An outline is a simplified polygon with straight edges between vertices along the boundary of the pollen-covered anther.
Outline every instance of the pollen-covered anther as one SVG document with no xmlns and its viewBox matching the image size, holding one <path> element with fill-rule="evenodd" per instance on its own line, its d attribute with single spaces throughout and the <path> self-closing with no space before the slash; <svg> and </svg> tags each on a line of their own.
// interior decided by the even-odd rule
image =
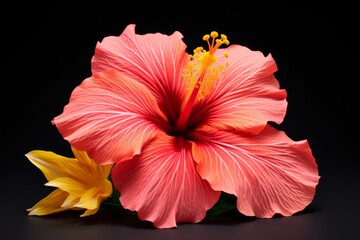
<svg viewBox="0 0 360 240">
<path fill-rule="evenodd" d="M 229 42 L 226 35 L 221 34 L 219 39 L 219 35 L 215 30 L 209 34 L 203 35 L 203 40 L 207 42 L 209 50 L 207 51 L 202 47 L 198 47 L 194 49 L 186 68 L 185 69 L 183 75 L 184 76 L 187 95 L 187 99 L 183 109 L 176 123 L 176 130 L 179 132 L 185 131 L 187 127 L 189 117 L 195 102 L 204 99 L 207 95 L 211 94 L 211 92 L 217 85 L 220 79 L 220 76 L 224 74 L 227 67 L 228 67 L 229 63 L 223 59 L 228 58 L 228 53 L 224 51 L 222 55 L 215 55 L 215 53 L 222 44 L 229 45 Z"/>
<path fill-rule="evenodd" d="M 219 80 L 219 76 L 224 73 L 226 67 L 229 65 L 228 62 L 219 62 L 217 58 L 221 56 L 214 55 L 216 51 L 222 44 L 229 45 L 229 42 L 226 35 L 221 34 L 219 39 L 219 35 L 215 30 L 210 33 L 203 36 L 203 40 L 207 42 L 208 46 L 208 51 L 202 47 L 198 47 L 194 49 L 193 53 L 190 57 L 191 60 L 188 65 L 186 71 L 184 75 L 186 79 L 186 91 L 190 94 L 194 88 L 199 88 L 196 99 L 199 100 L 203 99 L 207 95 L 209 95 L 212 89 L 215 88 Z M 228 53 L 224 53 L 221 57 L 227 58 L 228 57 Z"/>
</svg>

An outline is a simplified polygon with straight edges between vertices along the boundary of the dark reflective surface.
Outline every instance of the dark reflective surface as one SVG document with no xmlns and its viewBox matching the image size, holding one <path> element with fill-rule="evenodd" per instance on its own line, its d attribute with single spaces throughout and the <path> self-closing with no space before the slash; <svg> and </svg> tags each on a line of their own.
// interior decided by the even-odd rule
<svg viewBox="0 0 360 240">
<path fill-rule="evenodd" d="M 93 216 L 84 218 L 79 217 L 81 211 L 70 211 L 41 217 L 27 216 L 26 208 L 30 207 L 48 193 L 38 179 L 34 182 L 31 178 L 36 176 L 34 169 L 23 170 L 22 175 L 25 181 L 19 180 L 6 181 L 2 199 L 1 227 L 0 238 L 5 239 L 112 239 L 200 239 L 221 239 L 225 237 L 229 239 L 352 239 L 358 239 L 360 232 L 357 215 L 360 211 L 359 203 L 360 199 L 359 194 L 356 189 L 359 182 L 355 171 L 345 167 L 324 170 L 314 201 L 303 211 L 298 213 L 291 217 L 285 217 L 277 216 L 271 219 L 260 219 L 244 216 L 236 212 L 230 212 L 219 216 L 206 218 L 199 224 L 179 224 L 176 229 L 154 229 L 151 223 L 139 220 L 136 216 L 126 216 L 104 210 Z M 329 161 L 336 161 L 328 157 Z"/>
</svg>

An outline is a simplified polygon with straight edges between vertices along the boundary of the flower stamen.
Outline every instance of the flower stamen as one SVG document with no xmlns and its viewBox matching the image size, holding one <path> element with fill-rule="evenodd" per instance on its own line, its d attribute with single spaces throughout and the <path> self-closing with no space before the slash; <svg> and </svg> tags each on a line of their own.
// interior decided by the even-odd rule
<svg viewBox="0 0 360 240">
<path fill-rule="evenodd" d="M 225 70 L 229 63 L 226 63 L 218 61 L 218 56 L 215 55 L 216 50 L 223 44 L 230 45 L 226 35 L 222 34 L 220 36 L 215 30 L 210 33 L 203 36 L 203 40 L 207 42 L 209 50 L 207 51 L 202 47 L 197 47 L 190 56 L 190 60 L 185 71 L 183 76 L 186 78 L 186 90 L 188 94 L 187 98 L 188 100 L 186 105 L 180 117 L 177 122 L 176 127 L 178 130 L 183 131 L 186 127 L 188 118 L 194 103 L 203 99 L 210 94 L 213 88 L 215 88 L 220 78 L 220 75 L 224 74 Z M 228 58 L 228 53 L 224 53 L 223 57 Z"/>
</svg>

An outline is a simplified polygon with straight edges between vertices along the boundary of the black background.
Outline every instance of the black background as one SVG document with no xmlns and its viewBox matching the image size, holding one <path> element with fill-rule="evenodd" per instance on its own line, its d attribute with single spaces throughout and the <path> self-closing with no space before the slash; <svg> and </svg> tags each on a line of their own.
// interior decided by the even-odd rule
<svg viewBox="0 0 360 240">
<path fill-rule="evenodd" d="M 1 20 L 2 66 L 1 97 L 2 109 L 1 114 L 2 160 L 1 181 L 3 185 L 1 203 L 0 239 L 207 239 L 308 239 L 360 239 L 359 174 L 359 158 L 357 153 L 359 141 L 358 98 L 359 69 L 358 64 L 358 18 L 355 6 L 335 3 L 327 5 L 270 3 L 202 3 L 198 2 L 152 3 L 73 3 L 61 1 L 49 3 L 14 3 L 2 8 Z M 73 89 L 85 78 L 91 75 L 90 61 L 97 42 L 110 35 L 118 36 L 130 22 L 136 24 L 136 33 L 160 32 L 168 35 L 178 30 L 182 33 L 189 53 L 197 46 L 202 45 L 202 36 L 214 30 L 227 35 L 231 43 L 240 44 L 267 54 L 271 53 L 278 65 L 277 79 L 288 92 L 288 111 L 281 128 L 294 140 L 308 139 L 319 167 L 321 178 L 314 200 L 305 211 L 288 218 L 260 219 L 249 218 L 236 213 L 230 213 L 214 218 L 208 218 L 198 224 L 180 224 L 177 229 L 155 230 L 150 223 L 140 221 L 135 217 L 119 216 L 104 212 L 88 218 L 79 218 L 80 212 L 67 212 L 44 217 L 28 217 L 25 210 L 47 195 L 53 189 L 43 186 L 45 179 L 41 172 L 23 155 L 34 149 L 49 150 L 65 156 L 72 156 L 68 143 L 64 141 L 50 121 L 61 112 Z"/>
</svg>

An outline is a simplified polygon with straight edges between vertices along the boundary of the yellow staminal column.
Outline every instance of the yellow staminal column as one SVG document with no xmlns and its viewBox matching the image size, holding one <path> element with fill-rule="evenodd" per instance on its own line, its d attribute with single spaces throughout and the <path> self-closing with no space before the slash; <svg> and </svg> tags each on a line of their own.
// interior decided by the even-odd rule
<svg viewBox="0 0 360 240">
<path fill-rule="evenodd" d="M 188 100 L 179 118 L 176 123 L 176 129 L 179 133 L 185 131 L 188 119 L 195 102 L 204 99 L 205 96 L 209 95 L 212 89 L 216 87 L 220 75 L 223 74 L 227 65 L 217 62 L 217 56 L 214 54 L 219 47 L 223 44 L 229 45 L 229 42 L 226 36 L 222 33 L 218 39 L 219 34 L 214 31 L 209 34 L 203 36 L 203 40 L 208 43 L 209 50 L 207 51 L 200 47 L 196 48 L 191 56 L 191 60 L 185 70 L 184 76 L 186 79 L 186 90 L 188 93 Z M 224 58 L 229 55 L 224 54 Z"/>
</svg>

